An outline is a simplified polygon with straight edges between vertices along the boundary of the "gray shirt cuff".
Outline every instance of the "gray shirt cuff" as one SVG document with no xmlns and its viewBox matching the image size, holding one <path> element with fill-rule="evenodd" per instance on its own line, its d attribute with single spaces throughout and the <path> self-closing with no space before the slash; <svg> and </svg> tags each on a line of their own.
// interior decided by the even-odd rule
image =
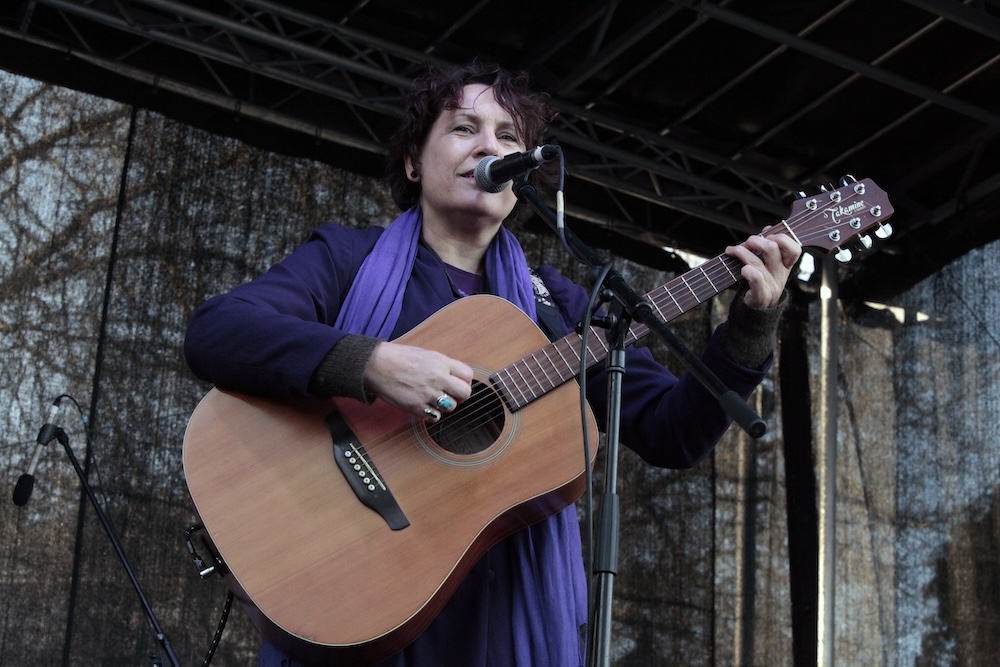
<svg viewBox="0 0 1000 667">
<path fill-rule="evenodd" d="M 314 395 L 325 398 L 336 396 L 354 398 L 369 405 L 374 398 L 366 392 L 364 386 L 364 375 L 367 364 L 375 348 L 382 340 L 378 338 L 361 335 L 351 334 L 345 336 L 333 346 L 317 367 L 310 380 L 309 389 Z"/>
<path fill-rule="evenodd" d="M 778 326 L 782 315 L 788 304 L 790 297 L 788 290 L 784 291 L 778 304 L 772 308 L 760 309 L 749 306 L 743 301 L 747 287 L 745 282 L 740 288 L 732 303 L 722 342 L 723 351 L 730 360 L 747 368 L 760 369 L 769 359 L 775 346 Z"/>
</svg>

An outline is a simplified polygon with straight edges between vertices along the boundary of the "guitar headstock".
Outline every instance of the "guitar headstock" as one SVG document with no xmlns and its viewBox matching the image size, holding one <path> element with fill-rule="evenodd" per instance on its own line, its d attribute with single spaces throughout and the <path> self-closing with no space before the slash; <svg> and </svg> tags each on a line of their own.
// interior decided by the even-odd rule
<svg viewBox="0 0 1000 667">
<path fill-rule="evenodd" d="M 886 224 L 894 210 L 885 192 L 870 179 L 856 181 L 849 176 L 841 179 L 841 187 L 811 196 L 801 197 L 793 203 L 788 218 L 773 229 L 777 230 L 784 229 L 803 246 L 818 249 L 828 254 L 835 253 L 839 261 L 849 261 L 853 255 L 849 247 L 858 245 L 864 249 L 871 247 L 872 241 L 866 233 L 874 228 L 874 234 L 880 238 L 887 238 L 892 232 L 891 226 Z"/>
</svg>

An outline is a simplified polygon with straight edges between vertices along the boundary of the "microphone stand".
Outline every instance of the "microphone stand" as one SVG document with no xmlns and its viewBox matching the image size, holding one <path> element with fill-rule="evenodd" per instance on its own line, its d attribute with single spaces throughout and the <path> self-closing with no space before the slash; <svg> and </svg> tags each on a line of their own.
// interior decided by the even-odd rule
<svg viewBox="0 0 1000 667">
<path fill-rule="evenodd" d="M 702 383 L 729 416 L 752 437 L 759 438 L 766 432 L 766 423 L 735 392 L 727 388 L 712 371 L 677 338 L 665 323 L 656 316 L 650 303 L 634 291 L 623 277 L 610 269 L 604 283 L 618 301 L 612 305 L 608 338 L 610 350 L 607 357 L 608 391 L 607 440 L 605 483 L 598 519 L 597 542 L 595 549 L 594 572 L 597 576 L 593 629 L 588 640 L 588 666 L 610 665 L 613 578 L 616 574 L 620 519 L 619 500 L 617 493 L 617 464 L 621 411 L 621 389 L 625 368 L 624 338 L 631 320 L 638 320 L 662 338 L 684 367 Z M 518 199 L 528 204 L 566 243 L 571 253 L 580 261 L 592 267 L 600 267 L 603 263 L 592 250 L 570 231 L 559 227 L 555 214 L 539 197 L 535 188 L 524 178 L 515 179 L 513 190 Z"/>
<path fill-rule="evenodd" d="M 153 629 L 158 643 L 166 655 L 172 667 L 180 666 L 169 639 L 161 627 L 157 618 L 129 562 L 120 539 L 101 507 L 81 467 L 70 446 L 68 437 L 63 429 L 55 426 L 55 432 L 53 436 L 64 448 L 99 519 L 113 546 L 129 578 L 139 597 L 144 610 Z M 153 664 L 160 664 L 158 660 Z"/>
</svg>

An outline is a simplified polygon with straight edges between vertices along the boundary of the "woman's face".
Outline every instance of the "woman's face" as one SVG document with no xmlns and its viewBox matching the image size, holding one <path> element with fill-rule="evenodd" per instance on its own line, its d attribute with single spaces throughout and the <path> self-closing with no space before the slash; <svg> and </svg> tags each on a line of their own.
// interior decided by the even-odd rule
<svg viewBox="0 0 1000 667">
<path fill-rule="evenodd" d="M 517 135 L 513 118 L 496 101 L 492 88 L 481 84 L 465 86 L 461 101 L 455 108 L 443 110 L 432 127 L 422 148 L 418 164 L 406 159 L 407 177 L 421 184 L 421 201 L 425 224 L 499 226 L 516 204 L 516 198 L 510 187 L 499 193 L 488 193 L 479 188 L 474 177 L 474 171 L 482 157 L 504 155 L 525 150 L 522 140 Z"/>
</svg>

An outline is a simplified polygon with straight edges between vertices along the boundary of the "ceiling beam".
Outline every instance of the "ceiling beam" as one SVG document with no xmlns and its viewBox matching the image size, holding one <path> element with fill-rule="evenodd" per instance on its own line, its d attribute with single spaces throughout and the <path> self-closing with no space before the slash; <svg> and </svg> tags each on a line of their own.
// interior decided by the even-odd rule
<svg viewBox="0 0 1000 667">
<path fill-rule="evenodd" d="M 937 105 L 989 125 L 1000 128 L 1000 115 L 973 104 L 968 103 L 934 89 L 842 53 L 742 15 L 707 2 L 698 4 L 698 10 L 720 21 L 785 45 L 819 59 L 857 73 L 883 84 L 931 102 Z"/>
</svg>

